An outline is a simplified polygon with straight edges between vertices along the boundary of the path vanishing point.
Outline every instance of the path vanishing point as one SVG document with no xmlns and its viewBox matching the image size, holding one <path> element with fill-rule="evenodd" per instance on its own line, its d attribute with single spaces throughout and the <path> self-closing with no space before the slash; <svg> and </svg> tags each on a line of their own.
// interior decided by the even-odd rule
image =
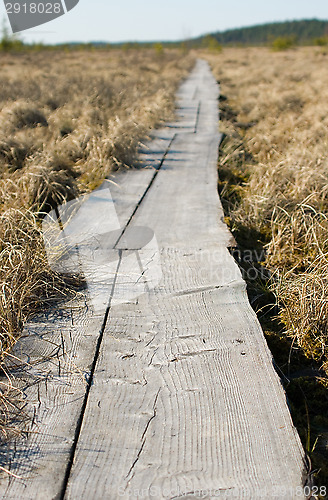
<svg viewBox="0 0 328 500">
<path fill-rule="evenodd" d="M 223 220 L 223 210 L 217 193 L 218 123 L 218 87 L 207 64 L 201 59 L 177 93 L 177 121 L 155 131 L 140 155 L 144 167 L 116 173 L 91 195 L 59 209 L 59 219 L 50 214 L 44 222 L 45 238 L 51 260 L 51 249 L 60 244 L 65 246 L 64 256 L 57 265 L 67 272 L 81 268 L 88 287 L 73 300 L 44 313 L 28 324 L 13 353 L 21 360 L 11 362 L 11 370 L 26 399 L 30 418 L 22 436 L 2 447 L 0 464 L 12 473 L 0 476 L 0 498 L 7 500 L 106 500 L 248 498 L 304 499 L 303 487 L 306 476 L 304 452 L 291 419 L 284 392 L 259 323 L 248 301 L 245 284 L 237 265 L 228 250 L 232 238 Z"/>
</svg>

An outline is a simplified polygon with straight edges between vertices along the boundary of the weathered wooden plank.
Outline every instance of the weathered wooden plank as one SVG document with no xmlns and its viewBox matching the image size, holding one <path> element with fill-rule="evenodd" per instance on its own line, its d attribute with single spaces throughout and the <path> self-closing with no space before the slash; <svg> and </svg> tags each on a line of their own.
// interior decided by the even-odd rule
<svg viewBox="0 0 328 500">
<path fill-rule="evenodd" d="M 29 324 L 24 335 L 20 340 L 14 353 L 22 362 L 11 362 L 12 373 L 15 378 L 15 385 L 21 389 L 28 404 L 26 410 L 29 417 L 22 438 L 8 443 L 6 448 L 2 448 L 2 464 L 22 479 L 14 479 L 2 474 L 0 486 L 1 499 L 38 499 L 51 498 L 60 491 L 61 486 L 72 447 L 77 422 L 79 418 L 86 391 L 86 383 L 90 373 L 92 361 L 92 354 L 95 350 L 103 320 L 103 315 L 92 315 L 83 299 L 72 304 L 66 304 L 65 308 L 50 311 Z"/>
<path fill-rule="evenodd" d="M 203 248 L 214 243 L 228 247 L 232 239 L 223 219 L 223 211 L 217 193 L 217 176 L 216 172 L 217 154 L 217 149 L 219 142 L 219 134 L 208 135 L 194 134 L 190 136 L 183 134 L 176 137 L 157 178 L 147 197 L 147 202 L 141 205 L 127 232 L 132 231 L 134 226 L 146 226 L 154 230 L 160 246 L 176 247 L 180 246 L 194 248 L 199 246 Z M 153 209 L 160 206 L 162 209 Z"/>
<path fill-rule="evenodd" d="M 123 258 L 128 242 L 133 242 L 133 228 L 142 226 L 152 228 L 160 249 L 163 276 L 159 285 L 139 297 L 112 307 L 107 325 L 72 469 L 68 483 L 66 498 L 71 499 L 90 496 L 127 499 L 154 498 L 271 498 L 278 494 L 280 498 L 293 499 L 302 484 L 303 465 L 303 451 L 288 410 L 284 394 L 258 321 L 248 302 L 244 284 L 237 267 L 227 249 L 230 236 L 221 219 L 223 215 L 216 189 L 216 166 L 219 137 L 217 133 L 217 112 L 214 105 L 217 89 L 206 67 L 201 65 L 192 77 L 194 88 L 197 81 L 197 92 L 192 95 L 201 101 L 195 134 L 185 130 L 177 135 L 159 173 L 145 199 L 136 212 L 125 233 L 126 240 L 118 243 L 123 255 L 118 275 L 126 288 L 129 281 L 131 288 L 135 287 L 137 267 Z M 186 92 L 190 100 L 191 88 L 186 83 Z M 182 107 L 184 90 L 179 96 Z"/>
<path fill-rule="evenodd" d="M 106 333 L 92 390 L 66 498 L 88 497 L 93 491 L 97 498 L 104 496 L 110 498 L 164 498 L 183 497 L 188 492 L 215 490 L 224 498 L 230 498 L 233 490 L 236 498 L 259 498 L 257 491 L 266 491 L 269 499 L 277 488 L 287 486 L 294 489 L 301 484 L 301 447 L 289 445 L 297 441 L 278 379 L 272 379 L 271 359 L 253 314 L 248 308 L 246 295 L 241 296 L 239 285 L 206 291 L 167 296 L 163 293 L 140 298 L 137 304 L 129 304 L 113 309 Z M 279 498 L 294 498 L 289 494 Z"/>
<path fill-rule="evenodd" d="M 162 160 L 170 145 L 175 133 L 174 129 L 160 129 L 152 133 L 152 140 L 144 145 L 141 150 L 140 157 L 142 168 L 138 169 L 131 169 L 117 172 L 111 175 L 106 183 L 110 190 L 111 196 L 115 205 L 115 209 L 120 222 L 121 227 L 125 227 L 130 217 L 143 195 L 145 190 L 150 183 L 156 169 L 158 168 Z"/>
</svg>

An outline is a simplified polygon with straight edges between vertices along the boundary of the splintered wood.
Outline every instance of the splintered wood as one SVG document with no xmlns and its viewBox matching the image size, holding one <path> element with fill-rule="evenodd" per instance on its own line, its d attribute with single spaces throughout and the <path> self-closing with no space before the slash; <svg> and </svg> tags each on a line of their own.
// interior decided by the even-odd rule
<svg viewBox="0 0 328 500">
<path fill-rule="evenodd" d="M 303 498 L 304 454 L 298 435 L 293 426 L 283 390 L 258 321 L 247 299 L 245 283 L 228 249 L 232 237 L 223 221 L 223 212 L 217 192 L 218 120 L 218 87 L 206 62 L 198 61 L 196 67 L 177 93 L 177 120 L 157 131 L 139 156 L 145 167 L 117 173 L 97 191 L 67 212 L 65 207 L 60 208 L 60 223 L 49 215 L 44 226 L 58 225 L 55 237 L 68 247 L 62 268 L 68 272 L 78 266 L 84 274 L 88 289 L 75 300 L 45 313 L 26 326 L 25 334 L 17 345 L 15 354 L 22 362 L 11 363 L 11 369 L 26 400 L 31 417 L 22 436 L 2 449 L 1 465 L 12 472 L 1 476 L 1 498 L 8 500 L 93 499 L 153 499 L 271 498 L 288 499 Z"/>
</svg>

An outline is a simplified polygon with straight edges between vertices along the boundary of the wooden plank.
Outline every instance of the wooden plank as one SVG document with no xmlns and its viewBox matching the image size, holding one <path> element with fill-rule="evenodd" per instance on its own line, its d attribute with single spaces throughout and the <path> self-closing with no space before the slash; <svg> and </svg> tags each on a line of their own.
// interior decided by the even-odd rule
<svg viewBox="0 0 328 500">
<path fill-rule="evenodd" d="M 2 465 L 22 478 L 13 480 L 12 476 L 2 475 L 0 486 L 1 499 L 40 499 L 51 498 L 60 491 L 67 464 L 71 452 L 77 422 L 80 416 L 86 390 L 86 382 L 90 374 L 93 354 L 95 350 L 104 316 L 93 315 L 83 299 L 67 305 L 63 308 L 59 308 L 37 318 L 28 325 L 14 352 L 21 362 L 11 362 L 12 373 L 15 378 L 15 385 L 20 388 L 28 405 L 25 409 L 29 416 L 22 438 L 9 443 L 2 450 Z"/>
<path fill-rule="evenodd" d="M 138 298 L 111 308 L 83 424 L 67 489 L 66 499 L 93 496 L 97 498 L 214 498 L 273 498 L 278 491 L 279 498 L 293 499 L 301 486 L 304 466 L 302 446 L 291 420 L 284 394 L 258 321 L 248 302 L 244 284 L 237 267 L 227 249 L 230 236 L 221 219 L 223 215 L 216 189 L 217 177 L 216 170 L 218 137 L 217 130 L 217 114 L 213 97 L 214 84 L 206 66 L 198 65 L 199 79 L 197 95 L 201 102 L 196 133 L 178 134 L 151 189 L 125 232 L 127 240 L 133 241 L 133 228 L 142 226 L 152 228 L 160 249 L 163 277 L 161 283 Z M 125 284 L 129 279 L 134 287 L 136 268 L 122 258 L 119 275 Z M 124 254 L 126 242 L 118 244 Z"/>
<path fill-rule="evenodd" d="M 267 491 L 267 499 L 275 489 L 288 485 L 291 489 L 301 485 L 301 448 L 291 422 L 277 377 L 272 379 L 271 359 L 256 321 L 245 296 L 241 294 L 239 285 L 206 291 L 167 296 L 164 292 L 141 298 L 137 304 L 126 304 L 118 308 L 113 308 L 102 348 L 68 489 L 67 498 L 87 497 L 93 492 L 94 497 L 125 498 L 166 498 L 183 497 L 188 492 L 215 490 L 224 498 L 231 498 L 232 488 L 236 498 L 257 498 L 257 491 Z M 281 498 L 293 498 L 293 495 L 281 495 Z"/>
<path fill-rule="evenodd" d="M 136 206 L 142 197 L 154 174 L 154 172 L 159 166 L 176 132 L 172 129 L 160 129 L 152 133 L 152 140 L 144 145 L 140 153 L 140 161 L 143 167 L 139 169 L 129 169 L 111 174 L 109 178 L 104 184 L 108 184 L 113 201 L 115 205 L 115 209 L 120 222 L 121 227 L 124 228 L 128 221 Z"/>
<path fill-rule="evenodd" d="M 130 225 L 127 234 L 137 225 L 149 227 L 154 230 L 160 246 L 166 247 L 205 248 L 213 243 L 228 247 L 233 239 L 223 220 L 224 214 L 217 193 L 217 175 L 216 170 L 219 135 L 216 133 L 212 135 L 194 134 L 189 138 L 187 134 L 179 135 L 175 139 L 158 176 L 147 198 L 147 202 L 142 204 L 136 216 Z M 154 207 L 164 207 L 159 209 Z"/>
</svg>

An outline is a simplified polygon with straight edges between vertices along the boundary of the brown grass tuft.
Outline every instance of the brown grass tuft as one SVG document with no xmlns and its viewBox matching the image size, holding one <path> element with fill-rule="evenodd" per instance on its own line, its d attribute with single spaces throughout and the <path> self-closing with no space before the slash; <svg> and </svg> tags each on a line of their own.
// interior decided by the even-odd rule
<svg viewBox="0 0 328 500">
<path fill-rule="evenodd" d="M 19 179 L 19 183 L 22 189 L 28 195 L 28 204 L 34 212 L 45 212 L 65 202 L 73 199 L 77 197 L 79 193 L 76 182 L 77 173 L 72 169 L 72 164 L 57 157 L 46 159 L 42 165 L 42 156 L 40 162 L 37 161 L 29 167 L 28 171 Z"/>
<path fill-rule="evenodd" d="M 46 118 L 42 111 L 32 106 L 28 103 L 22 102 L 15 102 L 8 105 L 2 109 L 0 116 L 0 127 L 3 133 L 13 132 L 20 129 L 25 128 L 33 128 L 39 126 L 47 127 L 48 123 Z"/>
<path fill-rule="evenodd" d="M 59 288 L 56 282 L 58 278 L 48 265 L 43 245 L 43 237 L 37 217 L 30 210 L 9 209 L 0 216 L 0 259 L 1 263 L 0 274 L 0 327 L 1 357 L 9 350 L 17 339 L 25 322 L 38 308 L 44 302 L 50 299 Z"/>
<path fill-rule="evenodd" d="M 25 160 L 30 152 L 29 146 L 26 144 L 18 142 L 16 138 L 6 138 L 4 137 L 0 139 L 0 165 L 7 167 L 9 171 L 14 171 L 14 170 L 22 168 Z"/>
</svg>

